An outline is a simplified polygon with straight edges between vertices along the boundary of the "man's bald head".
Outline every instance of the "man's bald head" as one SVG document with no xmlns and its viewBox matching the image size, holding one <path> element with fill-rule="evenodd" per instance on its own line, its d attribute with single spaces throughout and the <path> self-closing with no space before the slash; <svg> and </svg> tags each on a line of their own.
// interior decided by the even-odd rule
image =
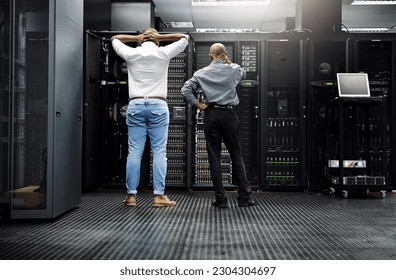
<svg viewBox="0 0 396 280">
<path fill-rule="evenodd" d="M 224 45 L 220 43 L 217 43 L 213 44 L 210 48 L 210 52 L 209 54 L 214 56 L 217 57 L 223 54 L 227 54 L 226 50 Z"/>
<path fill-rule="evenodd" d="M 220 43 L 214 43 L 210 48 L 209 56 L 210 56 L 212 60 L 220 60 L 224 63 L 230 64 L 232 62 L 228 59 L 226 50 L 224 45 Z"/>
</svg>

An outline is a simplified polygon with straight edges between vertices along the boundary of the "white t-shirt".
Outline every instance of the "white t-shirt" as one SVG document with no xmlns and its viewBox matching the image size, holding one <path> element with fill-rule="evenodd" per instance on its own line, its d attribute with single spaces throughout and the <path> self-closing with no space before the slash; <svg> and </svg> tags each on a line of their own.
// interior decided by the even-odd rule
<svg viewBox="0 0 396 280">
<path fill-rule="evenodd" d="M 116 53 L 127 62 L 128 74 L 129 98 L 141 96 L 154 96 L 167 98 L 167 90 L 168 68 L 170 60 L 184 50 L 188 44 L 188 37 L 186 34 L 185 37 L 168 45 L 161 47 L 156 46 L 155 43 L 148 41 L 143 43 L 141 46 L 134 48 L 128 46 L 117 39 L 115 39 L 111 42 Z"/>
</svg>

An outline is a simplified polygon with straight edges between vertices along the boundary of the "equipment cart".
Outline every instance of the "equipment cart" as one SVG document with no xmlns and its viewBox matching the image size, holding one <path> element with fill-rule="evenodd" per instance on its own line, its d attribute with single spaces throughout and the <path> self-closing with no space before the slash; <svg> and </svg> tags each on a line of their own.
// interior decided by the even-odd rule
<svg viewBox="0 0 396 280">
<path fill-rule="evenodd" d="M 386 113 L 387 109 L 385 97 L 344 98 L 338 97 L 328 102 L 326 107 L 327 129 L 327 148 L 328 164 L 326 170 L 327 176 L 330 180 L 331 184 L 330 190 L 339 194 L 346 199 L 351 191 L 379 192 L 380 198 L 385 198 L 387 190 L 386 179 L 389 175 L 390 149 L 389 151 L 390 142 L 389 127 Z"/>
</svg>

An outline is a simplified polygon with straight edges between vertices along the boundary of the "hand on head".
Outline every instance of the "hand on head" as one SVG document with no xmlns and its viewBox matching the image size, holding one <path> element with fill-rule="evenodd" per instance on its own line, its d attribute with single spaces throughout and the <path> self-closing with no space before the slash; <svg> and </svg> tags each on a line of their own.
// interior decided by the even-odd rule
<svg viewBox="0 0 396 280">
<path fill-rule="evenodd" d="M 224 54 L 221 54 L 218 58 L 223 61 L 223 63 L 229 64 L 233 63 L 228 59 L 228 57 L 226 53 L 222 53 Z"/>
<path fill-rule="evenodd" d="M 157 30 L 153 28 L 148 28 L 144 30 L 144 31 L 141 35 L 141 37 L 139 41 L 141 43 L 148 41 L 152 41 L 153 42 L 157 45 L 159 44 L 159 38 L 160 36 Z"/>
</svg>

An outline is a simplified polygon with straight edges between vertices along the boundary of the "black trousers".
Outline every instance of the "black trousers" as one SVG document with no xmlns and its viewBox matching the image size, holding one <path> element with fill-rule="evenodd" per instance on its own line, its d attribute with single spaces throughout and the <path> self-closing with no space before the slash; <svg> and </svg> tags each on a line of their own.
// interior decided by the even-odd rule
<svg viewBox="0 0 396 280">
<path fill-rule="evenodd" d="M 222 141 L 223 141 L 230 155 L 232 163 L 232 171 L 235 177 L 236 183 L 238 187 L 238 203 L 251 201 L 251 189 L 247 177 L 240 144 L 239 135 L 239 120 L 235 111 L 230 109 L 220 108 L 210 108 L 210 107 L 205 110 L 204 121 L 204 129 L 206 140 L 211 177 L 214 187 L 216 201 L 223 202 L 227 201 L 226 193 L 223 185 L 222 174 L 221 157 Z"/>
</svg>

